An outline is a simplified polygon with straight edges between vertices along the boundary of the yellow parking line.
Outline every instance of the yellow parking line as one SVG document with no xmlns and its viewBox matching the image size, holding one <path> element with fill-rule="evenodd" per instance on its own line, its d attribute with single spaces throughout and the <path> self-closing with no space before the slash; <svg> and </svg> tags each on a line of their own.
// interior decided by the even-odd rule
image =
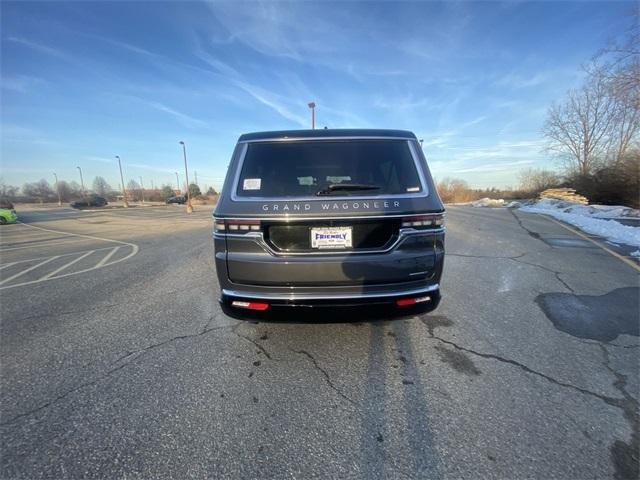
<svg viewBox="0 0 640 480">
<path fill-rule="evenodd" d="M 615 257 L 622 261 L 636 270 L 640 272 L 640 268 L 637 264 L 625 257 L 610 249 L 598 242 L 580 232 L 549 216 L 545 216 L 550 220 L 584 239 L 592 243 L 605 251 Z"/>
</svg>

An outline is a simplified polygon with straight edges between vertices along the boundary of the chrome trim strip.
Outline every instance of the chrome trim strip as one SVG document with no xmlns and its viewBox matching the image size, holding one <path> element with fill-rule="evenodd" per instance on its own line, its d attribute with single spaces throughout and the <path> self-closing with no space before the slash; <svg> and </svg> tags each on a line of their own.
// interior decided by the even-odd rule
<svg viewBox="0 0 640 480">
<path fill-rule="evenodd" d="M 375 254 L 382 254 L 387 253 L 396 248 L 409 237 L 416 236 L 427 236 L 445 232 L 445 227 L 431 230 L 419 230 L 411 228 L 400 228 L 398 236 L 395 241 L 385 249 L 353 250 L 346 250 L 342 251 L 338 250 L 328 251 L 283 252 L 274 250 L 264 239 L 262 232 L 248 232 L 244 234 L 214 233 L 214 238 L 222 239 L 227 238 L 251 239 L 260 245 L 269 254 L 276 257 L 295 257 L 318 256 L 337 256 L 352 255 Z"/>
<path fill-rule="evenodd" d="M 421 198 L 429 196 L 429 192 L 421 163 L 412 144 L 416 140 L 403 137 L 375 137 L 360 136 L 356 137 L 336 137 L 288 139 L 260 140 L 242 141 L 243 147 L 234 176 L 234 179 L 230 193 L 230 197 L 232 201 L 241 202 L 292 202 L 315 201 L 326 201 L 331 200 L 335 201 L 356 200 L 398 199 L 405 198 Z M 236 196 L 238 185 L 249 143 L 258 142 L 266 143 L 270 142 L 310 140 L 316 141 L 335 140 L 341 139 L 351 140 L 355 139 L 368 140 L 366 139 L 377 140 L 385 139 L 406 141 L 416 169 L 421 186 L 421 192 L 412 193 L 360 196 L 353 195 L 351 196 L 326 196 L 320 197 L 316 196 L 308 197 L 254 197 Z"/>
<path fill-rule="evenodd" d="M 372 215 L 344 216 L 316 216 L 312 217 L 298 216 L 289 216 L 288 214 L 275 216 L 249 217 L 232 216 L 226 217 L 219 216 L 217 217 L 213 216 L 214 221 L 223 220 L 270 221 L 280 221 L 285 223 L 291 221 L 324 220 L 349 220 L 354 219 L 359 220 L 396 218 L 411 217 L 433 215 L 439 215 L 444 218 L 446 216 L 446 212 L 441 212 L 416 213 L 406 214 Z"/>
<path fill-rule="evenodd" d="M 222 294 L 231 297 L 247 298 L 269 300 L 328 300 L 349 299 L 390 297 L 407 296 L 428 293 L 439 289 L 439 284 L 434 284 L 424 288 L 400 291 L 398 292 L 358 293 L 348 294 L 307 294 L 285 293 L 278 294 L 270 293 L 260 294 L 262 293 L 246 293 L 235 290 L 227 289 L 222 289 Z"/>
</svg>

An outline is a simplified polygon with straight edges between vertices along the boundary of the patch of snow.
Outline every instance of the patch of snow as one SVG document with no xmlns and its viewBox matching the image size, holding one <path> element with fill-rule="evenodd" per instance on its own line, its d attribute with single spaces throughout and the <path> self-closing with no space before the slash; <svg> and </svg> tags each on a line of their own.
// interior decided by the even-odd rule
<svg viewBox="0 0 640 480">
<path fill-rule="evenodd" d="M 633 251 L 630 255 L 634 257 L 640 257 L 640 249 Z"/>
<path fill-rule="evenodd" d="M 476 201 L 472 202 L 472 206 L 475 207 L 493 207 L 491 208 L 499 207 L 503 207 L 504 205 L 504 200 L 502 199 L 495 199 L 483 198 Z"/>
<path fill-rule="evenodd" d="M 640 247 L 640 227 L 624 225 L 610 219 L 628 217 L 634 218 L 640 214 L 637 210 L 626 207 L 597 205 L 581 205 L 559 200 L 544 198 L 533 204 L 524 206 L 519 209 L 524 212 L 545 214 L 577 227 L 585 232 L 605 238 L 611 242 Z"/>
<path fill-rule="evenodd" d="M 522 203 L 517 201 L 512 201 L 506 205 L 505 204 L 506 208 L 518 208 L 522 207 Z"/>
</svg>

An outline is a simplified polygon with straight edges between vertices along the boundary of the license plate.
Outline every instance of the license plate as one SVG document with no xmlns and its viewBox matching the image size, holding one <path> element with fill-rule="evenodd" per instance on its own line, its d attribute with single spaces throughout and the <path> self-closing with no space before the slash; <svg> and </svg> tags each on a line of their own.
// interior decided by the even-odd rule
<svg viewBox="0 0 640 480">
<path fill-rule="evenodd" d="M 346 248 L 352 248 L 352 227 L 326 227 L 324 228 L 311 228 L 311 247 L 319 249 Z"/>
</svg>

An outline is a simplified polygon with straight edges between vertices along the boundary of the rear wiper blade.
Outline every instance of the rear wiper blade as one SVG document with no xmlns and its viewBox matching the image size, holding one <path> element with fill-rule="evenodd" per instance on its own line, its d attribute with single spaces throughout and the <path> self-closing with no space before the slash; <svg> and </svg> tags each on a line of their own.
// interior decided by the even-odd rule
<svg viewBox="0 0 640 480">
<path fill-rule="evenodd" d="M 348 191 L 371 190 L 377 190 L 382 188 L 376 185 L 355 183 L 342 183 L 338 184 L 330 184 L 325 188 L 317 192 L 316 195 L 329 195 L 333 192 L 340 191 Z"/>
</svg>

